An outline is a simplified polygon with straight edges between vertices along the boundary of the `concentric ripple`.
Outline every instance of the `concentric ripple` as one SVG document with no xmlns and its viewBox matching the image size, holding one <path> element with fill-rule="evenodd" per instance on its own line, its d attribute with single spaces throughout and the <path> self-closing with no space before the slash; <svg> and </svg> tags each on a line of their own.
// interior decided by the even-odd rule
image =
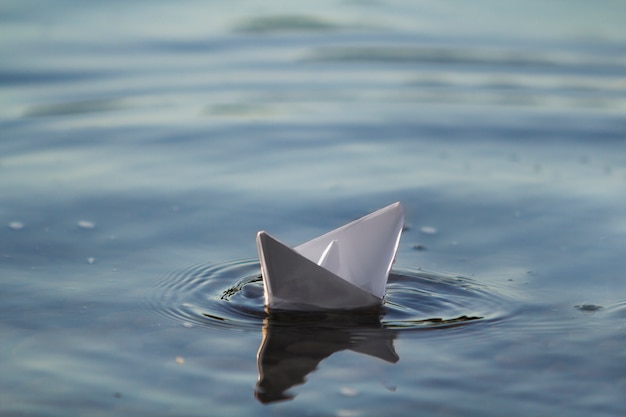
<svg viewBox="0 0 626 417">
<path fill-rule="evenodd" d="M 258 329 L 263 325 L 264 320 L 270 316 L 264 307 L 263 288 L 259 263 L 255 260 L 244 260 L 212 265 L 196 265 L 169 274 L 160 279 L 149 307 L 159 315 L 179 322 L 187 326 L 194 325 L 237 330 Z M 393 270 L 389 278 L 385 300 L 381 308 L 358 312 L 367 320 L 378 316 L 381 326 L 388 329 L 401 330 L 427 329 L 435 327 L 445 327 L 497 320 L 503 317 L 504 297 L 468 278 L 407 268 Z M 319 320 L 320 313 L 315 314 L 298 314 L 297 320 Z M 278 321 L 285 319 L 284 313 Z"/>
</svg>

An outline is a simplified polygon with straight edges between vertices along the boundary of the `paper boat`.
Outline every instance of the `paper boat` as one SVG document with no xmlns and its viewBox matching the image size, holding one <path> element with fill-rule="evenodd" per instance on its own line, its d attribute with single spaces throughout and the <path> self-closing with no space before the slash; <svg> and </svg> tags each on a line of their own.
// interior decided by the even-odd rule
<svg viewBox="0 0 626 417">
<path fill-rule="evenodd" d="M 397 202 L 300 245 L 292 249 L 269 235 L 264 230 L 257 233 L 257 244 L 264 285 L 265 304 L 269 309 L 306 311 L 315 310 L 345 310 L 369 307 L 379 305 L 384 297 L 387 280 L 397 251 L 404 222 L 403 207 Z"/>
</svg>

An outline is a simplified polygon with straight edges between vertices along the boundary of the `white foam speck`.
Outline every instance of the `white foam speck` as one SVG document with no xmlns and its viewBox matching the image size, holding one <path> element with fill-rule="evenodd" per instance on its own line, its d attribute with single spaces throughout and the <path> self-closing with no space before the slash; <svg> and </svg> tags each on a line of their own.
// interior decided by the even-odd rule
<svg viewBox="0 0 626 417">
<path fill-rule="evenodd" d="M 437 229 L 434 227 L 429 226 L 425 226 L 420 228 L 420 231 L 425 234 L 433 235 L 437 233 Z"/>
<path fill-rule="evenodd" d="M 83 229 L 94 229 L 95 227 L 95 223 L 90 221 L 85 220 L 81 220 L 77 222 L 77 226 Z"/>
<path fill-rule="evenodd" d="M 17 221 L 13 221 L 8 224 L 8 227 L 14 230 L 19 230 L 24 228 L 24 224 L 21 222 Z"/>
<path fill-rule="evenodd" d="M 346 386 L 342 387 L 341 386 L 340 391 L 341 395 L 348 397 L 353 397 L 358 395 L 358 390 L 352 387 Z"/>
<path fill-rule="evenodd" d="M 341 409 L 337 411 L 337 416 L 340 417 L 357 417 L 363 414 L 358 410 L 345 409 Z"/>
</svg>

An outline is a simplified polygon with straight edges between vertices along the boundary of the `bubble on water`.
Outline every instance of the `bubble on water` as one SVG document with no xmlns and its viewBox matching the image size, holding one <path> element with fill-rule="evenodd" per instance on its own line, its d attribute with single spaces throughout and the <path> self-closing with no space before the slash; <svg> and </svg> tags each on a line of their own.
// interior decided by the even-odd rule
<svg viewBox="0 0 626 417">
<path fill-rule="evenodd" d="M 85 220 L 81 220 L 77 222 L 77 226 L 80 228 L 85 229 L 94 229 L 95 227 L 95 223 L 90 221 Z"/>
<path fill-rule="evenodd" d="M 24 228 L 24 224 L 21 222 L 17 221 L 13 221 L 8 224 L 8 227 L 13 230 L 20 230 Z"/>
<path fill-rule="evenodd" d="M 434 227 L 429 226 L 425 226 L 420 228 L 420 232 L 424 234 L 432 235 L 437 234 L 437 229 Z"/>
</svg>

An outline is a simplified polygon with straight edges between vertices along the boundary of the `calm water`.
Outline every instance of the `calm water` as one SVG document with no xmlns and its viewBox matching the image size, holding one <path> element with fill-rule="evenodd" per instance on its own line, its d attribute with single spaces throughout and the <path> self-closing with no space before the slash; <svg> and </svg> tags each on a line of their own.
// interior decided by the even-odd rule
<svg viewBox="0 0 626 417">
<path fill-rule="evenodd" d="M 624 2 L 536 1 L 321 1 L 305 6 L 278 0 L 262 2 L 101 2 L 66 0 L 57 2 L 4 1 L 0 12 L 0 414 L 14 416 L 122 415 L 178 416 L 249 415 L 368 416 L 440 415 L 449 416 L 623 416 L 626 412 L 626 38 Z M 404 203 L 407 225 L 382 309 L 348 314 L 269 315 L 264 311 L 254 237 L 261 228 L 293 246 L 394 201 Z"/>
</svg>

